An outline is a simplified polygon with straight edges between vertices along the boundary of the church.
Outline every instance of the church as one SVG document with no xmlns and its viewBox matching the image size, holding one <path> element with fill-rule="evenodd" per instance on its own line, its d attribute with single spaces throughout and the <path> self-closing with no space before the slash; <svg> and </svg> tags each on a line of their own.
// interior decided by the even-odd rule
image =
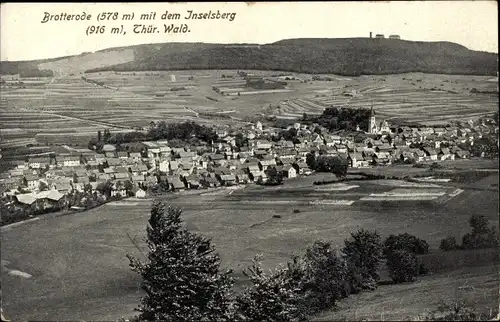
<svg viewBox="0 0 500 322">
<path fill-rule="evenodd" d="M 376 120 L 375 112 L 372 104 L 371 109 L 370 116 L 368 126 L 368 133 L 371 134 L 389 134 L 391 131 L 388 123 L 385 119 L 377 125 Z"/>
</svg>

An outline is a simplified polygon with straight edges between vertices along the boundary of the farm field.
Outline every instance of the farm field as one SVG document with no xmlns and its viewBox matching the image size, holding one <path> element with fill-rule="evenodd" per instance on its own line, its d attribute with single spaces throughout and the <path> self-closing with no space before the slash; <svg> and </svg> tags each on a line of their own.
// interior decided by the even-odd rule
<svg viewBox="0 0 500 322">
<path fill-rule="evenodd" d="M 84 81 L 78 76 L 59 77 L 43 79 L 23 79 L 26 88 L 15 86 L 2 86 L 2 108 L 0 112 L 2 144 L 8 146 L 25 145 L 34 141 L 43 144 L 58 143 L 57 136 L 76 137 L 76 141 L 85 141 L 99 129 L 109 128 L 115 131 L 130 131 L 136 128 L 146 128 L 152 120 L 180 121 L 193 120 L 200 123 L 238 125 L 258 114 L 273 115 L 283 118 L 296 118 L 304 113 L 320 114 L 327 106 L 339 106 L 356 108 L 363 107 L 368 108 L 373 104 L 378 116 L 395 122 L 399 120 L 433 124 L 456 120 L 466 120 L 496 111 L 498 104 L 498 94 L 474 94 L 470 92 L 474 87 L 479 91 L 498 91 L 498 79 L 490 77 L 422 74 L 418 73 L 380 76 L 340 77 L 330 75 L 333 81 L 311 81 L 311 75 L 301 74 L 289 74 L 309 82 L 290 81 L 284 91 L 267 91 L 256 95 L 222 96 L 211 89 L 214 84 L 223 82 L 222 75 L 236 76 L 236 71 L 213 71 L 185 71 L 121 73 L 107 72 L 86 74 L 87 79 L 102 82 L 101 86 Z M 256 71 L 255 75 L 270 76 L 276 73 Z M 343 92 L 353 92 L 355 96 L 344 96 Z M 225 114 L 223 118 L 213 116 L 221 113 Z M 172 82 L 170 75 L 175 75 L 176 82 Z"/>
<path fill-rule="evenodd" d="M 469 231 L 468 220 L 471 214 L 488 216 L 492 225 L 498 225 L 498 191 L 463 190 L 460 194 L 453 185 L 429 187 L 425 184 L 412 183 L 412 187 L 400 187 L 404 181 L 393 180 L 380 185 L 380 181 L 354 181 L 317 186 L 311 183 L 327 176 L 313 176 L 287 181 L 284 186 L 268 188 L 250 185 L 240 189 L 225 189 L 210 191 L 190 191 L 162 197 L 169 205 L 182 207 L 184 220 L 188 228 L 212 238 L 225 266 L 234 268 L 236 276 L 241 276 L 241 270 L 249 265 L 254 255 L 262 253 L 264 267 L 269 268 L 289 260 L 292 255 L 301 254 L 307 246 L 319 239 L 329 240 L 339 249 L 351 232 L 360 228 L 375 229 L 383 236 L 406 232 L 427 240 L 433 250 L 437 248 L 441 239 L 450 235 L 459 238 Z M 30 278 L 2 274 L 4 311 L 11 320 L 72 319 L 112 320 L 119 317 L 132 315 L 140 297 L 139 278 L 128 269 L 127 253 L 142 256 L 132 243 L 131 238 L 141 244 L 152 201 L 132 198 L 106 205 L 86 212 L 60 217 L 45 218 L 16 227 L 2 230 L 2 258 L 5 268 L 31 274 Z M 360 200 L 367 195 L 384 194 L 411 194 L 415 200 Z M 457 274 L 446 277 L 449 284 L 439 284 L 449 293 L 464 275 Z M 420 192 L 439 191 L 440 197 L 430 200 L 422 200 Z M 429 285 L 439 283 L 431 276 L 421 280 Z M 401 287 L 420 289 L 419 284 Z M 498 174 L 492 174 L 490 180 L 498 179 Z M 377 293 L 368 293 L 362 296 L 373 296 Z"/>
</svg>

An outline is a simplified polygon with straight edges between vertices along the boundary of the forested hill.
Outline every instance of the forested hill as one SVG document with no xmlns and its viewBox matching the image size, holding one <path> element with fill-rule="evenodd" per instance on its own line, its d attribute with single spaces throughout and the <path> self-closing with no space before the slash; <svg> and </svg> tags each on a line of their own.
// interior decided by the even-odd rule
<svg viewBox="0 0 500 322">
<path fill-rule="evenodd" d="M 366 74 L 390 74 L 412 72 L 483 75 L 496 75 L 498 68 L 498 54 L 470 50 L 463 46 L 448 42 L 420 42 L 390 39 L 350 38 L 325 39 L 319 38 L 301 38 L 284 40 L 265 45 L 239 44 L 172 43 L 142 45 L 109 49 L 86 55 L 86 66 L 90 66 L 89 61 L 92 55 L 101 55 L 105 52 L 117 52 L 113 56 L 116 60 L 109 59 L 104 64 L 102 60 L 93 67 L 87 68 L 84 72 L 115 71 L 166 70 L 193 69 L 243 69 L 276 70 L 295 72 L 335 74 L 352 76 Z M 120 53 L 129 52 L 123 59 L 119 59 Z"/>
</svg>

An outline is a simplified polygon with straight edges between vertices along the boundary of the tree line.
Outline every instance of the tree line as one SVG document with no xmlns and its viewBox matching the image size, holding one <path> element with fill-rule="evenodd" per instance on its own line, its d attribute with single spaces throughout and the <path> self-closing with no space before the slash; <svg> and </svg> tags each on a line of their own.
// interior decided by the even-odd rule
<svg viewBox="0 0 500 322">
<path fill-rule="evenodd" d="M 195 141 L 201 141 L 206 143 L 210 143 L 218 139 L 216 132 L 210 127 L 204 125 L 200 125 L 192 121 L 187 121 L 180 123 L 167 123 L 164 121 L 152 122 L 151 121 L 149 129 L 144 132 L 140 131 L 136 131 L 125 133 L 116 133 L 112 134 L 107 128 L 104 132 L 98 131 L 97 137 L 90 140 L 88 144 L 89 149 L 100 151 L 104 144 L 114 144 L 119 147 L 123 144 L 137 142 L 162 140 L 177 141 L 179 146 L 183 146 L 187 142 L 192 143 Z"/>
<path fill-rule="evenodd" d="M 376 231 L 360 229 L 345 240 L 342 249 L 336 250 L 329 241 L 317 241 L 301 255 L 294 257 L 287 263 L 270 270 L 263 269 L 260 256 L 256 256 L 244 274 L 251 284 L 238 293 L 233 290 L 235 280 L 230 269 L 222 269 L 220 257 L 209 239 L 186 229 L 181 218 L 182 209 L 170 207 L 161 202 L 154 202 L 148 223 L 146 240 L 148 251 L 144 262 L 128 254 L 131 269 L 142 276 L 142 287 L 145 292 L 138 309 L 140 321 L 166 320 L 245 321 L 255 320 L 278 321 L 293 321 L 304 320 L 316 313 L 336 307 L 339 300 L 360 292 L 376 289 L 380 280 L 379 272 L 384 262 L 394 283 L 414 282 L 420 275 L 425 275 L 430 272 L 416 256 L 429 253 L 429 246 L 426 241 L 407 233 L 388 236 L 384 241 Z M 476 225 L 477 219 L 471 219 Z"/>
<path fill-rule="evenodd" d="M 331 131 L 340 130 L 349 130 L 354 131 L 358 126 L 362 130 L 368 130 L 368 124 L 371 112 L 370 109 L 362 108 L 352 109 L 354 108 L 344 108 L 331 106 L 326 108 L 321 115 L 317 116 L 307 115 L 305 112 L 302 117 L 301 121 L 305 123 L 317 123 Z"/>
</svg>

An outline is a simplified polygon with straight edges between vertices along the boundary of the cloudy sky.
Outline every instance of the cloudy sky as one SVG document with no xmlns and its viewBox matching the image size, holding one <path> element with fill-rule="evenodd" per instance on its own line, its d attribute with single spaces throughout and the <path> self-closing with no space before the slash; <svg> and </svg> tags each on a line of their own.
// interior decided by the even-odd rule
<svg viewBox="0 0 500 322">
<path fill-rule="evenodd" d="M 260 3 L 157 3 L 87 4 L 11 3 L 1 5 L 1 60 L 26 60 L 56 57 L 120 46 L 149 43 L 174 42 L 255 43 L 264 44 L 287 38 L 335 38 L 368 37 L 369 33 L 399 34 L 402 39 L 424 41 L 449 41 L 458 43 L 474 50 L 498 52 L 498 22 L 496 1 L 443 1 L 385 2 L 364 2 Z M 236 13 L 235 20 L 161 20 L 161 14 L 166 11 L 186 16 L 188 10 L 201 13 L 209 12 Z M 73 14 L 91 14 L 91 21 L 57 21 L 41 23 L 45 13 L 54 15 L 62 13 Z M 135 12 L 134 21 L 123 21 L 97 22 L 97 15 L 102 12 L 118 12 L 120 19 L 123 14 Z M 164 34 L 164 23 L 187 24 L 191 32 L 183 34 Z M 133 25 L 141 23 L 152 24 L 159 26 L 159 33 L 147 34 L 133 34 Z M 88 27 L 107 25 L 104 34 L 85 35 Z M 157 12 L 156 20 L 144 22 L 138 20 L 142 13 Z M 110 28 L 122 26 L 126 32 L 125 36 L 109 34 Z"/>
</svg>

